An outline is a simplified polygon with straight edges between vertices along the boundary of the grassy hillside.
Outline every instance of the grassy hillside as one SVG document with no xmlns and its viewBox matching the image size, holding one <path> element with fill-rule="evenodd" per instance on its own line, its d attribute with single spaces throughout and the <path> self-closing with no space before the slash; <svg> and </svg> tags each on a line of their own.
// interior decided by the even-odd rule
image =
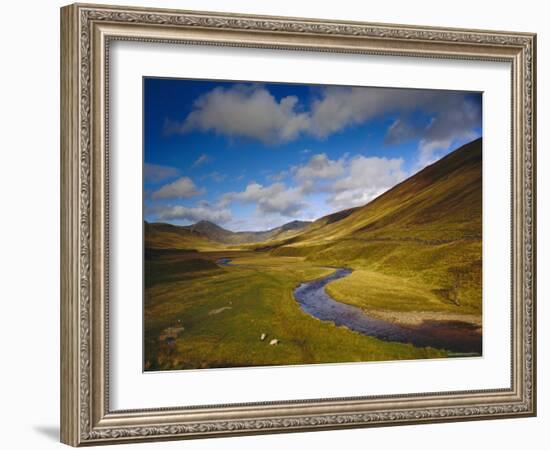
<svg viewBox="0 0 550 450">
<path fill-rule="evenodd" d="M 383 290 L 384 285 L 393 285 L 394 290 L 402 286 L 401 296 L 407 296 L 412 283 L 423 287 L 422 297 L 415 302 L 414 308 L 423 311 L 452 311 L 458 314 L 480 314 L 481 308 L 482 214 L 482 195 L 481 138 L 460 148 L 391 189 L 365 206 L 324 217 L 315 222 L 294 238 L 270 244 L 272 254 L 282 256 L 301 256 L 312 262 L 329 265 L 350 267 L 357 270 L 352 276 L 330 284 L 327 289 L 336 299 L 371 309 L 403 309 L 405 304 Z M 373 273 L 389 277 L 378 287 Z"/>
<path fill-rule="evenodd" d="M 267 365 L 428 358 L 448 356 L 448 351 L 380 340 L 314 318 L 301 309 L 292 293 L 299 284 L 331 273 L 336 266 L 355 269 L 351 275 L 329 283 L 325 289 L 336 300 L 359 307 L 373 317 L 415 327 L 429 322 L 446 327 L 454 321 L 466 322 L 477 329 L 481 324 L 482 215 L 482 192 L 481 139 L 460 148 L 396 186 L 366 205 L 325 216 L 312 223 L 294 222 L 266 232 L 234 233 L 207 222 L 181 227 L 164 224 L 145 224 L 145 370 Z M 273 338 L 278 340 L 277 346 L 267 344 Z M 222 262 L 226 258 L 233 260 L 228 266 Z"/>
<path fill-rule="evenodd" d="M 201 253 L 200 258 L 213 264 L 211 268 L 205 264 L 198 270 L 190 271 L 184 265 L 172 264 L 173 272 L 146 290 L 145 303 L 145 369 L 150 370 L 301 364 L 409 359 L 444 357 L 447 352 L 430 348 L 417 348 L 410 344 L 381 341 L 317 319 L 305 313 L 293 297 L 293 290 L 298 284 L 330 273 L 331 269 L 319 267 L 300 258 L 286 257 L 273 257 L 268 254 L 250 253 L 246 252 L 231 254 L 233 261 L 230 266 L 219 267 L 212 263 L 228 253 Z M 181 254 L 177 258 L 185 265 L 186 258 L 196 265 L 197 255 Z M 171 345 L 161 338 L 172 332 L 176 338 Z M 269 345 L 270 339 L 278 339 L 278 345 Z"/>
<path fill-rule="evenodd" d="M 221 244 L 211 240 L 191 229 L 164 223 L 152 223 L 144 222 L 144 243 L 146 249 L 153 249 L 200 250 L 209 250 L 223 248 Z"/>
<path fill-rule="evenodd" d="M 312 223 L 311 222 L 295 220 L 278 227 L 263 231 L 245 231 L 233 232 L 211 222 L 203 220 L 191 225 L 185 226 L 180 226 L 163 223 L 145 223 L 145 232 L 146 246 L 165 248 L 183 248 L 179 245 L 204 246 L 213 245 L 219 248 L 219 244 L 236 245 L 252 243 L 256 243 L 273 239 L 282 239 L 291 237 L 296 235 L 302 230 Z"/>
<path fill-rule="evenodd" d="M 482 141 L 478 139 L 458 149 L 389 190 L 364 206 L 339 212 L 320 218 L 289 243 L 294 246 L 303 243 L 320 242 L 352 237 L 363 238 L 398 238 L 404 240 L 428 241 L 453 240 L 465 238 L 481 239 L 481 153 Z"/>
</svg>

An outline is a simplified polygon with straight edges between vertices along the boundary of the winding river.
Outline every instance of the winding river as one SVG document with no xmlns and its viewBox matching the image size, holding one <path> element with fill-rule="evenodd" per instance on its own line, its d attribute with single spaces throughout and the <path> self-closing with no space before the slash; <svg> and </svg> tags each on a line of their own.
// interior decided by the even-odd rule
<svg viewBox="0 0 550 450">
<path fill-rule="evenodd" d="M 430 347 L 447 350 L 456 353 L 481 354 L 482 350 L 482 340 L 479 327 L 465 322 L 446 320 L 426 320 L 418 325 L 401 325 L 369 317 L 364 311 L 357 307 L 345 304 L 335 300 L 326 293 L 325 286 L 332 281 L 346 277 L 352 273 L 352 269 L 338 268 L 332 273 L 324 277 L 308 282 L 300 284 L 294 291 L 294 296 L 301 307 L 306 313 L 320 320 L 332 322 L 338 326 L 345 326 L 354 331 L 383 340 L 405 343 L 410 343 L 418 347 Z M 216 261 L 221 265 L 230 265 L 231 258 L 223 258 Z"/>
<path fill-rule="evenodd" d="M 303 310 L 307 313 L 321 320 L 332 322 L 339 326 L 345 326 L 351 330 L 383 340 L 406 343 L 410 343 L 418 347 L 430 347 L 442 349 L 458 353 L 472 353 L 481 354 L 482 348 L 481 334 L 477 326 L 465 322 L 445 320 L 447 321 L 425 320 L 419 325 L 401 325 L 369 317 L 364 311 L 357 307 L 345 304 L 335 300 L 326 293 L 325 286 L 332 281 L 343 278 L 351 274 L 352 270 L 341 267 L 331 274 L 316 280 L 299 285 L 294 291 L 294 295 Z"/>
</svg>

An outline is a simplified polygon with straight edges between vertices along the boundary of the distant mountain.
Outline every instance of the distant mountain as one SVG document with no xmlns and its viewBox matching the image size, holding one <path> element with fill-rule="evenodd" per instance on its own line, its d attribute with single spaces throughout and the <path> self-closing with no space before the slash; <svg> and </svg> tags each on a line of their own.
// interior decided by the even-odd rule
<svg viewBox="0 0 550 450">
<path fill-rule="evenodd" d="M 188 226 L 182 226 L 181 229 L 188 230 L 214 242 L 227 243 L 231 241 L 233 236 L 235 233 L 219 226 L 218 225 L 208 221 L 203 220 Z"/>
<path fill-rule="evenodd" d="M 145 247 L 151 249 L 172 249 L 176 250 L 189 249 L 194 249 L 198 250 L 215 248 L 220 245 L 210 240 L 198 232 L 182 227 L 165 223 L 154 223 L 144 222 L 144 233 Z"/>
<path fill-rule="evenodd" d="M 191 225 L 185 226 L 180 226 L 163 223 L 145 223 L 145 234 L 146 246 L 157 248 L 195 248 L 212 246 L 212 244 L 241 244 L 256 243 L 276 238 L 281 239 L 289 237 L 294 235 L 308 226 L 312 222 L 295 220 L 278 227 L 263 231 L 251 231 L 233 232 L 211 222 L 203 220 Z"/>
</svg>

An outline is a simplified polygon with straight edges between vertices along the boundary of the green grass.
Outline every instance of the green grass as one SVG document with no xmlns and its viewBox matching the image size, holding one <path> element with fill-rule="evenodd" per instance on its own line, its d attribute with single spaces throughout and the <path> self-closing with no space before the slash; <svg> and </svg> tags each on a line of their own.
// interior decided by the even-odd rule
<svg viewBox="0 0 550 450">
<path fill-rule="evenodd" d="M 347 303 L 364 305 L 384 309 L 398 309 L 409 310 L 412 304 L 416 311 L 444 311 L 468 314 L 481 314 L 482 299 L 481 292 L 481 241 L 457 241 L 445 244 L 431 245 L 414 242 L 385 241 L 371 242 L 352 240 L 347 240 L 329 246 L 323 250 L 316 249 L 306 258 L 314 262 L 322 261 L 330 265 L 351 267 L 357 271 L 350 276 L 330 284 L 327 288 L 334 297 Z"/>
<path fill-rule="evenodd" d="M 293 290 L 301 282 L 329 274 L 333 270 L 315 266 L 300 258 L 278 258 L 263 254 L 245 254 L 242 258 L 234 257 L 234 264 L 212 273 L 207 271 L 185 272 L 183 281 L 164 282 L 147 288 L 145 307 L 145 359 L 150 370 L 219 367 L 275 365 L 388 360 L 444 357 L 445 352 L 429 348 L 417 348 L 413 345 L 381 341 L 311 317 L 302 311 L 293 296 Z M 164 330 L 173 326 L 185 327 L 172 349 L 157 338 Z M 271 346 L 267 343 L 272 339 L 279 339 L 279 345 Z M 263 342 L 259 339 L 263 332 L 268 336 Z"/>
<path fill-rule="evenodd" d="M 398 321 L 406 316 L 421 320 L 444 319 L 459 316 L 480 324 L 482 311 L 482 214 L 481 140 L 464 146 L 391 189 L 365 206 L 325 216 L 298 232 L 253 244 L 225 245 L 210 241 L 188 229 L 164 224 L 145 224 L 146 257 L 145 326 L 145 356 L 146 370 L 323 363 L 428 358 L 450 356 L 443 351 L 378 340 L 314 318 L 303 312 L 293 297 L 293 290 L 299 283 L 326 275 L 335 267 L 348 267 L 354 270 L 352 275 L 330 283 L 325 289 L 335 299 Z M 184 327 L 170 344 L 159 341 L 159 336 Z M 215 262 L 222 257 L 232 257 L 234 265 L 220 266 Z M 279 339 L 280 345 L 268 345 L 270 339 Z M 259 340 L 262 333 L 268 335 L 265 341 Z"/>
<path fill-rule="evenodd" d="M 371 309 L 385 309 L 410 311 L 414 304 L 414 311 L 437 311 L 480 315 L 482 306 L 481 283 L 481 256 L 482 252 L 481 241 L 475 240 L 466 240 L 454 241 L 442 244 L 434 244 L 405 240 L 369 240 L 358 238 L 348 238 L 334 241 L 320 245 L 304 246 L 288 246 L 278 248 L 271 253 L 282 256 L 300 256 L 315 264 L 351 268 L 356 271 L 350 276 L 327 285 L 327 289 L 333 297 L 343 302 Z"/>
<path fill-rule="evenodd" d="M 334 298 L 342 302 L 370 309 L 375 309 L 407 312 L 414 311 L 453 310 L 454 305 L 443 302 L 438 296 L 426 289 L 425 285 L 407 281 L 399 277 L 385 275 L 375 272 L 361 269 L 355 271 L 348 277 L 330 283 L 326 288 L 327 292 Z"/>
<path fill-rule="evenodd" d="M 459 149 L 396 186 L 365 206 L 319 219 L 301 234 L 291 239 L 272 243 L 272 254 L 279 256 L 301 256 L 315 264 L 352 268 L 357 271 L 353 275 L 330 284 L 327 289 L 335 299 L 370 310 L 433 312 L 445 312 L 480 316 L 482 303 L 482 217 L 481 213 L 482 201 L 481 140 L 477 140 Z"/>
</svg>

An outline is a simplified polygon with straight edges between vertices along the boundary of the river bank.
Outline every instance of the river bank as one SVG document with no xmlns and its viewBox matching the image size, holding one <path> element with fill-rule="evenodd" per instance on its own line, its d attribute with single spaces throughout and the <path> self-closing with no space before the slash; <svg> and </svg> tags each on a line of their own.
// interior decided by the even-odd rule
<svg viewBox="0 0 550 450">
<path fill-rule="evenodd" d="M 480 328 L 478 324 L 456 319 L 464 316 L 444 316 L 438 313 L 430 313 L 425 316 L 418 313 L 404 313 L 404 319 L 396 320 L 398 313 L 392 312 L 384 318 L 384 314 L 371 315 L 360 308 L 335 300 L 326 292 L 325 287 L 328 283 L 347 277 L 352 273 L 352 269 L 340 268 L 331 274 L 309 282 L 300 284 L 294 291 L 294 296 L 304 311 L 320 320 L 332 322 L 339 326 L 344 326 L 352 330 L 381 340 L 405 343 L 411 343 L 418 347 L 431 347 L 455 353 L 482 354 L 482 342 Z"/>
</svg>

